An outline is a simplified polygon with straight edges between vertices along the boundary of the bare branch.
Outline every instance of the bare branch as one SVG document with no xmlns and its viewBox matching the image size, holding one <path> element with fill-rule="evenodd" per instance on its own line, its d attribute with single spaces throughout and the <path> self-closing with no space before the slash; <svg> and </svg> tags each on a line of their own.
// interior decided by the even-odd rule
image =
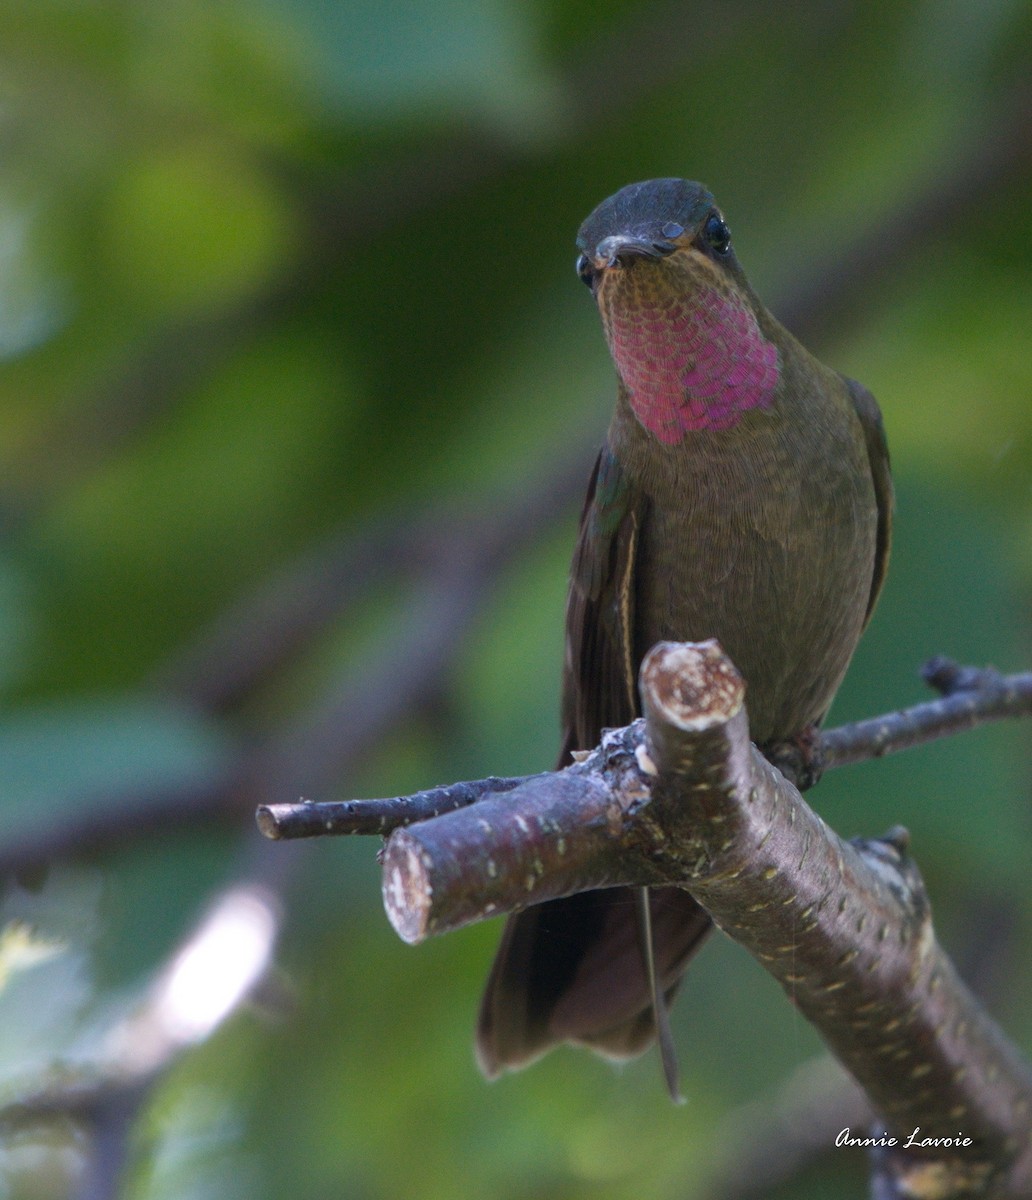
<svg viewBox="0 0 1032 1200">
<path fill-rule="evenodd" d="M 613 789 L 610 780 L 596 770 L 573 768 L 526 781 L 514 791 L 394 832 L 385 851 L 383 891 L 388 916 L 401 938 L 412 943 L 487 917 L 556 897 L 624 882 L 620 840 L 628 808 L 633 805 L 632 790 Z"/>
<path fill-rule="evenodd" d="M 731 1113 L 719 1125 L 713 1140 L 716 1151 L 705 1192 L 716 1200 L 761 1200 L 810 1165 L 841 1153 L 835 1143 L 846 1128 L 864 1134 L 876 1121 L 870 1102 L 855 1082 L 832 1057 L 822 1055 L 802 1064 L 780 1083 L 774 1093 L 753 1099 Z M 976 994 L 983 1004 L 998 999 L 1004 987 L 1004 964 L 1016 949 L 1017 917 L 1012 904 L 995 897 L 973 898 L 967 908 L 971 923 L 964 931 L 958 961 L 963 979 L 973 981 Z"/>
<path fill-rule="evenodd" d="M 510 791 L 537 777 L 490 777 L 472 782 L 462 782 L 421 791 L 404 797 L 336 802 L 264 805 L 259 807 L 256 814 L 258 826 L 263 835 L 273 840 L 332 835 L 387 835 L 394 829 L 430 819 L 481 800 L 486 796 Z"/>
<path fill-rule="evenodd" d="M 902 829 L 883 838 L 843 843 L 749 742 L 743 682 L 716 642 L 695 645 L 660 644 L 646 657 L 641 673 L 644 719 L 605 735 L 599 748 L 581 763 L 391 834 L 384 856 L 384 899 L 389 918 L 403 939 L 413 941 L 549 898 L 616 884 L 673 885 L 689 889 L 721 927 L 750 951 L 781 984 L 864 1090 L 885 1123 L 879 1171 L 889 1194 L 925 1194 L 932 1178 L 940 1196 L 1026 1197 L 1032 1189 L 1032 1071 L 962 983 L 934 937 L 927 898 Z M 917 1127 L 921 1138 L 903 1145 Z M 924 1139 L 949 1139 L 943 1148 Z"/>
<path fill-rule="evenodd" d="M 960 666 L 942 657 L 927 663 L 923 673 L 926 680 L 945 694 L 943 698 L 842 726 L 822 733 L 820 745 L 827 769 L 881 757 L 999 720 L 1032 716 L 1032 672 L 1004 676 L 994 670 Z M 438 787 L 403 797 L 337 802 L 262 805 L 257 812 L 258 827 L 267 838 L 280 839 L 330 835 L 386 834 L 399 827 L 430 819 L 541 777 L 527 776 L 501 779 L 493 777 Z"/>
<path fill-rule="evenodd" d="M 948 1148 L 893 1145 L 886 1156 L 887 1172 L 920 1194 L 917 1183 L 934 1173 L 944 1196 L 967 1194 L 1027 1195 L 1032 1183 L 1032 1071 L 965 987 L 934 937 L 927 898 L 902 830 L 877 840 L 842 843 L 743 738 L 744 710 L 732 714 L 723 729 L 727 750 L 719 767 L 699 737 L 695 678 L 686 689 L 680 661 L 693 662 L 687 647 L 653 649 L 641 670 L 651 747 L 662 746 L 660 784 L 653 796 L 677 798 L 657 815 L 669 840 L 700 852 L 682 880 L 722 928 L 753 953 L 779 981 L 865 1091 L 900 1144 L 919 1126 L 925 1137 L 954 1139 L 962 1125 L 967 1144 Z M 703 675 L 703 702 L 710 697 Z"/>
<path fill-rule="evenodd" d="M 961 668 L 947 659 L 937 658 L 926 664 L 923 673 L 926 681 L 945 693 L 942 699 L 924 703 L 886 715 L 850 724 L 822 734 L 822 744 L 827 768 L 884 756 L 1001 719 L 1032 716 L 1032 672 L 1004 676 L 991 669 Z"/>
</svg>

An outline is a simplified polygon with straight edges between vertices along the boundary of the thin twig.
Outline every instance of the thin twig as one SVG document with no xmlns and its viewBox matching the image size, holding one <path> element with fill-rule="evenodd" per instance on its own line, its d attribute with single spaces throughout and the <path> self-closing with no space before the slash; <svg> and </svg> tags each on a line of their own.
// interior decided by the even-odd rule
<svg viewBox="0 0 1032 1200">
<path fill-rule="evenodd" d="M 1032 672 L 1004 676 L 992 670 L 964 668 L 963 687 L 955 683 L 945 696 L 885 715 L 849 724 L 827 732 L 821 737 L 827 767 L 839 766 L 885 756 L 994 721 L 1032 715 Z M 958 672 L 962 670 L 942 658 L 929 665 Z M 933 679 L 926 666 L 926 678 Z"/>
<path fill-rule="evenodd" d="M 476 802 L 486 796 L 507 792 L 528 782 L 533 776 L 519 777 L 491 777 L 473 782 L 464 782 L 428 789 L 403 797 L 377 799 L 261 806 L 257 812 L 258 826 L 263 835 L 271 839 L 348 834 L 386 835 L 399 827 L 430 819 Z"/>
</svg>

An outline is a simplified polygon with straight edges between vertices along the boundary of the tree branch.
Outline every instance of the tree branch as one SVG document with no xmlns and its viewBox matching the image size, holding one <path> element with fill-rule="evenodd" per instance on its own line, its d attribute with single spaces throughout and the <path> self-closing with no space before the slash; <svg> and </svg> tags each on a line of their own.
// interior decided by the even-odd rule
<svg viewBox="0 0 1032 1200">
<path fill-rule="evenodd" d="M 991 668 L 962 667 L 942 656 L 929 661 L 922 670 L 923 679 L 943 694 L 942 698 L 828 730 L 821 734 L 820 749 L 828 769 L 881 757 L 999 720 L 1032 716 L 1032 672 L 1004 676 Z M 509 778 L 492 777 L 428 789 L 404 797 L 336 802 L 262 805 L 257 810 L 260 831 L 270 839 L 288 839 L 317 836 L 387 834 L 397 828 L 432 818 L 548 775 Z"/>
<path fill-rule="evenodd" d="M 543 776 L 493 777 L 428 789 L 403 797 L 351 801 L 267 805 L 259 806 L 256 815 L 258 827 L 264 836 L 273 840 L 333 835 L 386 835 L 398 828 L 433 818 L 477 802 L 489 795 L 508 792 Z"/>
<path fill-rule="evenodd" d="M 997 720 L 1032 715 L 1032 672 L 1004 676 L 991 668 L 962 667 L 941 656 L 927 663 L 921 672 L 925 681 L 942 693 L 942 699 L 925 703 L 879 717 L 853 723 L 825 733 L 821 741 L 827 768 L 862 761 L 907 749 Z"/>
<path fill-rule="evenodd" d="M 851 1077 L 829 1056 L 821 1055 L 800 1065 L 778 1085 L 775 1091 L 747 1102 L 722 1121 L 712 1140 L 716 1152 L 704 1192 L 715 1200 L 763 1200 L 779 1187 L 822 1159 L 827 1161 L 841 1153 L 836 1143 L 843 1129 L 866 1132 L 876 1120 L 869 1100 Z M 963 979 L 973 981 L 974 991 L 983 1005 L 998 999 L 1004 986 L 1004 962 L 1016 951 L 1017 917 L 1012 904 L 1000 899 L 974 896 L 966 907 L 970 920 L 962 934 L 958 961 Z"/>
<path fill-rule="evenodd" d="M 924 888 L 900 828 L 881 838 L 843 843 L 749 742 L 744 683 L 717 643 L 659 645 L 648 655 L 640 672 L 644 718 L 624 729 L 607 731 L 595 752 L 565 770 L 534 777 L 463 807 L 393 832 L 384 853 L 384 900 L 389 918 L 400 936 L 410 942 L 554 897 L 612 885 L 684 886 L 777 979 L 861 1086 L 884 1121 L 878 1180 L 888 1196 L 935 1195 L 1021 1197 L 1032 1191 L 1032 1071 L 966 988 L 936 941 Z M 1032 678 L 1004 681 L 992 674 L 939 665 L 931 675 L 954 693 L 933 705 L 959 700 L 983 714 L 1032 710 Z M 873 754 L 913 743 L 913 725 L 900 714 L 884 719 L 898 734 L 872 736 Z M 925 1138 L 950 1139 L 944 1146 L 924 1144 Z"/>
</svg>

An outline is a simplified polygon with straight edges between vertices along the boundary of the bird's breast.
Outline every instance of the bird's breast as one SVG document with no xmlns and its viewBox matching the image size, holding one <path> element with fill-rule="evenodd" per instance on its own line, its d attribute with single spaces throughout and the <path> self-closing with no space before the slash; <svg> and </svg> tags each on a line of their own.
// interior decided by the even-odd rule
<svg viewBox="0 0 1032 1200">
<path fill-rule="evenodd" d="M 757 742 L 790 736 L 823 717 L 841 681 L 863 627 L 874 567 L 877 512 L 869 465 L 851 413 L 827 404 L 798 422 L 759 412 L 736 429 L 692 434 L 674 454 L 662 453 L 646 487 L 649 499 L 639 536 L 634 652 L 641 657 L 658 639 L 695 640 L 717 637 L 745 676 L 752 735 Z"/>
</svg>

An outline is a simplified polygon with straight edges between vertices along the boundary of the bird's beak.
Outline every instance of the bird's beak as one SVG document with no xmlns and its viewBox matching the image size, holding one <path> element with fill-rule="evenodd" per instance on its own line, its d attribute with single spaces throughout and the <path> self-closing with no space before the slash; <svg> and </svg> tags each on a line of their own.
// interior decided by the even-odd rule
<svg viewBox="0 0 1032 1200">
<path fill-rule="evenodd" d="M 624 266 L 635 259 L 647 259 L 658 260 L 672 253 L 677 248 L 673 242 L 662 240 L 649 240 L 630 235 L 618 234 L 604 238 L 597 246 L 593 260 L 596 270 Z"/>
</svg>

